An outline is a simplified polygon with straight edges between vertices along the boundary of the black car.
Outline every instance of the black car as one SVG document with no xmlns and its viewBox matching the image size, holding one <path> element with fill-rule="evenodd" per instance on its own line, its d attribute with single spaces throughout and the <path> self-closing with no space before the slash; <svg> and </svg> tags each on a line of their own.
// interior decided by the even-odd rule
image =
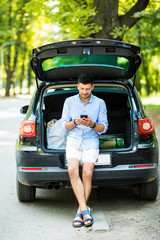
<svg viewBox="0 0 160 240">
<path fill-rule="evenodd" d="M 99 136 L 100 152 L 94 169 L 93 178 L 93 186 L 139 186 L 141 199 L 148 200 L 155 200 L 157 196 L 159 183 L 158 172 L 158 144 L 152 119 L 149 118 L 146 113 L 135 88 L 136 72 L 141 63 L 140 52 L 140 48 L 134 45 L 114 40 L 98 39 L 81 39 L 75 40 L 57 42 L 42 46 L 33 49 L 33 57 L 31 60 L 31 65 L 36 77 L 37 88 L 34 93 L 29 106 L 22 106 L 21 113 L 26 114 L 24 119 L 20 125 L 20 130 L 16 145 L 17 179 L 17 195 L 19 200 L 23 202 L 34 201 L 36 194 L 36 188 L 40 188 L 57 189 L 62 186 L 69 186 L 70 182 L 67 167 L 65 152 L 65 136 L 63 136 L 61 127 L 55 124 L 60 123 L 63 105 L 66 98 L 78 93 L 77 88 L 77 78 L 82 73 L 90 73 L 94 78 L 94 87 L 93 94 L 103 99 L 107 105 L 109 127 L 106 133 Z M 47 133 L 50 126 L 54 126 L 51 136 Z M 49 144 L 50 140 L 56 145 Z M 63 144 L 59 144 L 62 139 Z"/>
</svg>

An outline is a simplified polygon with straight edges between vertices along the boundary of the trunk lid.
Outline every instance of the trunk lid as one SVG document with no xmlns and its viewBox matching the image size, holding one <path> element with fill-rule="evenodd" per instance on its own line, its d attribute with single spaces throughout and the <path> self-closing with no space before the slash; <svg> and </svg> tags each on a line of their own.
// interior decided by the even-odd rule
<svg viewBox="0 0 160 240">
<path fill-rule="evenodd" d="M 141 59 L 139 55 L 140 51 L 140 47 L 130 44 L 114 40 L 100 39 L 80 39 L 78 40 L 74 40 L 57 42 L 42 46 L 33 49 L 33 57 L 31 61 L 31 66 L 38 79 L 44 81 L 49 82 L 53 82 L 68 81 L 77 79 L 80 74 L 84 72 L 87 73 L 92 74 L 94 80 L 102 79 L 109 80 L 126 80 L 134 76 L 141 63 Z"/>
</svg>

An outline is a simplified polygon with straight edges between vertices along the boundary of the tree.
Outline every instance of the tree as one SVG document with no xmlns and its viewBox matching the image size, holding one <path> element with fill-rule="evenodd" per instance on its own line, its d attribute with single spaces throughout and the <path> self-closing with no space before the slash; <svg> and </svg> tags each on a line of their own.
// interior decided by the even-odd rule
<svg viewBox="0 0 160 240">
<path fill-rule="evenodd" d="M 40 46 L 46 39 L 54 38 L 52 34 L 49 38 L 48 29 L 47 31 L 48 25 L 54 25 L 49 18 L 49 14 L 47 14 L 47 5 L 44 10 L 45 14 L 44 15 L 42 7 L 40 16 L 38 11 L 41 0 L 37 1 L 38 6 L 34 13 L 33 8 L 32 3 L 30 11 L 27 11 L 27 6 L 30 2 L 30 0 L 17 0 L 9 1 L 11 0 L 6 0 L 5 4 L 0 2 L 0 43 L 2 44 L 8 42 L 15 42 L 11 45 L 7 45 L 4 50 L 4 61 L 5 75 L 4 79 L 6 79 L 5 84 L 5 95 L 8 96 L 10 95 L 10 89 L 12 82 L 14 86 L 20 84 L 20 93 L 22 88 L 25 77 L 28 81 L 29 88 L 31 84 L 31 72 L 29 64 L 30 59 L 27 57 L 31 55 L 32 49 L 39 44 Z M 43 37 L 42 30 L 45 27 L 46 32 Z M 50 33 L 52 31 L 52 27 L 50 26 L 49 29 Z M 45 23 L 49 23 L 46 28 Z"/>
<path fill-rule="evenodd" d="M 59 11 L 55 15 L 58 19 L 59 23 L 68 38 L 88 37 L 99 38 L 104 38 L 122 40 L 139 45 L 141 48 L 142 65 L 138 75 L 140 82 L 136 81 L 136 85 L 141 92 L 141 79 L 145 81 L 146 94 L 149 95 L 154 88 L 157 93 L 160 83 L 158 79 L 158 60 L 154 68 L 154 72 L 152 71 L 151 64 L 153 60 L 153 56 L 159 55 L 158 49 L 160 36 L 159 35 L 160 29 L 159 20 L 160 12 L 159 3 L 153 1 L 145 0 L 129 1 L 123 0 L 89 0 L 81 1 L 75 0 L 69 1 L 60 0 Z M 153 82 L 153 74 L 156 78 Z"/>
<path fill-rule="evenodd" d="M 113 0 L 115 1 L 109 0 L 105 1 L 103 0 L 94 0 L 94 5 L 96 8 L 97 13 L 96 14 L 93 18 L 94 23 L 102 27 L 102 29 L 98 32 L 92 35 L 92 37 L 99 38 L 109 38 L 107 39 L 114 38 L 112 34 L 114 29 L 119 28 L 123 33 L 123 29 L 129 29 L 135 25 L 140 18 L 141 17 L 134 17 L 134 14 L 143 10 L 148 6 L 149 0 L 139 0 L 127 11 L 124 15 L 120 15 L 118 14 L 119 0 Z M 117 39 L 122 40 L 123 36 L 122 35 L 117 37 L 119 38 Z"/>
<path fill-rule="evenodd" d="M 15 82 L 14 81 L 13 77 L 17 67 L 18 59 L 19 54 L 22 47 L 25 43 L 23 42 L 22 35 L 26 28 L 28 23 L 28 17 L 25 12 L 24 7 L 27 1 L 23 0 L 15 1 L 11 1 L 9 0 L 4 4 L 1 3 L 2 7 L 4 13 L 1 19 L 2 21 L 1 25 L 1 29 L 3 29 L 3 32 L 1 30 L 1 34 L 3 33 L 3 41 L 6 42 L 14 42 L 14 46 L 8 45 L 5 49 L 4 59 L 4 63 L 6 74 L 6 82 L 5 95 L 8 96 L 10 95 L 10 89 L 11 83 Z M 4 25 L 6 27 L 3 27 L 3 23 Z"/>
<path fill-rule="evenodd" d="M 143 10 L 148 6 L 149 0 L 139 0 L 135 3 L 132 2 L 131 9 L 130 6 L 125 4 L 128 8 L 125 14 L 121 15 L 119 13 L 119 4 L 120 0 L 70 0 L 72 1 L 66 0 L 60 0 L 58 5 L 59 11 L 55 15 L 54 20 L 58 19 L 58 23 L 66 34 L 70 34 L 71 38 L 78 37 L 84 37 L 103 38 L 114 39 L 113 33 L 117 28 L 121 30 L 121 32 L 128 30 L 136 24 L 140 17 L 134 17 L 134 14 Z M 116 39 L 122 40 L 123 35 L 119 35 Z"/>
<path fill-rule="evenodd" d="M 62 0 L 57 1 L 41 0 L 39 3 L 35 0 L 31 0 L 27 6 L 27 10 L 29 11 L 33 10 L 33 4 L 34 6 L 35 12 L 37 8 L 40 15 L 41 13 L 41 9 L 37 6 L 40 5 L 43 11 L 45 8 L 47 9 L 46 14 L 50 19 L 50 21 L 52 17 L 54 24 L 59 25 L 63 34 L 63 39 L 68 38 L 86 38 L 90 37 L 97 38 L 105 38 L 112 39 L 114 38 L 113 33 L 117 28 L 122 31 L 127 30 L 134 26 L 141 17 L 134 17 L 134 14 L 143 10 L 148 6 L 149 0 L 138 0 L 136 1 L 116 0 Z M 119 6 L 121 2 L 125 5 L 125 9 L 128 10 L 123 14 L 119 14 Z M 123 36 L 116 36 L 122 41 Z M 49 6 L 51 8 L 46 8 Z M 50 14 L 49 10 L 50 9 Z"/>
<path fill-rule="evenodd" d="M 142 53 L 143 63 L 138 75 L 140 82 L 137 89 L 141 90 L 141 79 L 145 80 L 147 92 L 149 93 L 151 89 L 157 90 L 159 84 L 158 62 L 155 57 L 159 55 L 158 49 L 159 39 L 159 34 L 160 30 L 158 26 L 159 22 L 159 17 L 160 11 L 158 2 L 151 0 L 120 0 L 45 0 L 6 0 L 6 4 L 0 3 L 0 43 L 14 41 L 14 45 L 5 47 L 6 92 L 6 95 L 9 95 L 10 84 L 14 81 L 22 87 L 25 77 L 28 81 L 28 85 L 30 89 L 32 77 L 29 65 L 29 61 L 31 57 L 31 52 L 33 48 L 43 44 L 63 40 L 81 38 L 105 38 L 123 40 L 135 44 L 140 45 Z M 157 63 L 151 69 L 153 61 Z M 149 80 L 154 77 L 153 83 Z"/>
<path fill-rule="evenodd" d="M 145 87 L 147 96 L 154 91 L 156 93 L 158 93 L 160 84 L 159 74 L 158 67 L 159 63 L 158 58 L 160 55 L 159 49 L 160 29 L 159 20 L 160 12 L 160 8 L 157 2 L 152 2 L 148 8 L 147 7 L 147 11 L 143 11 L 139 13 L 134 14 L 142 19 L 134 26 L 132 30 L 129 34 L 130 35 L 129 39 L 133 42 L 141 47 L 141 54 L 142 62 L 140 71 L 140 76 L 143 83 L 145 80 Z M 133 34 L 134 38 L 132 37 L 131 37 Z M 143 18 L 140 17 L 143 16 Z"/>
</svg>

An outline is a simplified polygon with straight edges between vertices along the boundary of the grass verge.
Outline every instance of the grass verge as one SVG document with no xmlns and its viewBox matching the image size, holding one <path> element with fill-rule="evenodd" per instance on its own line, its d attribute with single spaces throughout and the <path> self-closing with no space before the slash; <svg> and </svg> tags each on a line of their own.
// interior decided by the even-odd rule
<svg viewBox="0 0 160 240">
<path fill-rule="evenodd" d="M 144 105 L 146 110 L 149 110 L 160 111 L 160 105 L 152 104 L 146 104 Z"/>
</svg>

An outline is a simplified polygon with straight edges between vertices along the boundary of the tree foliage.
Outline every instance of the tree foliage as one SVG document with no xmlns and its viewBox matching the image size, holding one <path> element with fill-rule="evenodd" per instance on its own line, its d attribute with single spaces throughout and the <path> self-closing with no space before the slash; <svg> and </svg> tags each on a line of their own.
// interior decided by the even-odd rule
<svg viewBox="0 0 160 240">
<path fill-rule="evenodd" d="M 4 47 L 4 79 L 6 95 L 10 95 L 10 88 L 12 84 L 19 87 L 21 94 L 24 84 L 30 89 L 33 77 L 29 65 L 29 61 L 31 57 L 31 50 L 39 45 L 61 40 L 81 38 L 106 38 L 123 40 L 135 44 L 140 45 L 141 49 L 141 55 L 143 62 L 138 74 L 136 84 L 139 92 L 149 94 L 154 91 L 156 92 L 160 91 L 159 64 L 158 60 L 159 54 L 160 24 L 159 26 L 160 14 L 160 2 L 153 0 L 105 0 L 11 0 L 7 0 L 0 3 L 0 45 L 9 42 L 15 42 Z"/>
<path fill-rule="evenodd" d="M 9 96 L 9 93 L 11 84 L 15 82 L 14 79 L 15 72 L 17 68 L 18 61 L 18 57 L 22 54 L 23 51 L 23 57 L 27 50 L 26 46 L 26 42 L 24 36 L 28 31 L 27 28 L 30 21 L 30 16 L 25 12 L 24 8 L 25 4 L 28 1 L 23 0 L 19 1 L 13 1 L 7 0 L 4 5 L 2 2 L 0 3 L 1 19 L 1 27 L 0 34 L 1 44 L 6 44 L 5 48 L 4 49 L 4 63 L 6 74 L 6 81 L 5 86 L 6 92 L 5 96 Z M 17 78 L 18 74 L 16 74 Z"/>
</svg>

